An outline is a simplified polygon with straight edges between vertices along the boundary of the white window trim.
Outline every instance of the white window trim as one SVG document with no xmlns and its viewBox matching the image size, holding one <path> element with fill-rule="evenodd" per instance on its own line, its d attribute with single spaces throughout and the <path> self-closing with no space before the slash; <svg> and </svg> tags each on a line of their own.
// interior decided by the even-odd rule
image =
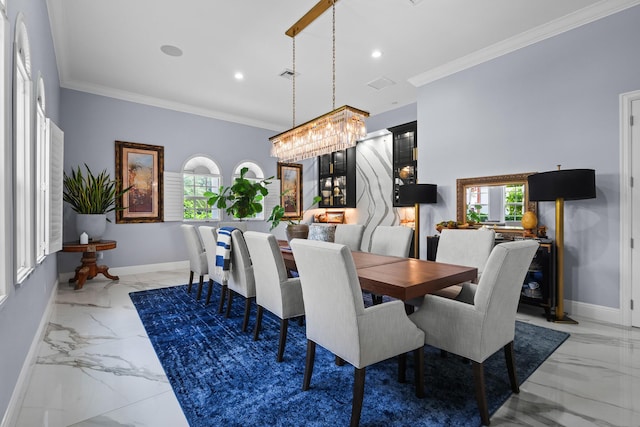
<svg viewBox="0 0 640 427">
<path fill-rule="evenodd" d="M 7 114 L 10 107 L 8 101 L 10 97 L 9 82 L 10 70 L 8 69 L 10 62 L 8 57 L 9 53 L 9 30 L 10 26 L 6 14 L 6 5 L 4 0 L 0 0 L 0 166 L 5 172 L 0 175 L 0 228 L 0 273 L 0 305 L 7 299 L 9 283 L 12 282 L 9 265 L 12 265 L 11 256 L 11 232 L 10 215 L 7 215 L 7 210 L 11 205 L 7 198 L 10 193 L 7 189 L 11 182 L 11 176 L 12 166 L 6 155 L 10 138 L 7 123 Z"/>
<path fill-rule="evenodd" d="M 14 144 L 15 151 L 14 186 L 15 207 L 14 216 L 15 235 L 14 239 L 15 253 L 15 283 L 22 283 L 34 268 L 35 261 L 34 238 L 33 155 L 33 110 L 31 70 L 29 40 L 23 16 L 20 12 L 17 18 L 15 31 L 14 60 Z"/>
<path fill-rule="evenodd" d="M 46 109 L 44 83 L 41 75 L 37 83 L 37 88 L 35 110 L 36 170 L 35 190 L 36 198 L 36 207 L 35 211 L 36 221 L 35 231 L 36 239 L 36 263 L 40 264 L 46 257 L 46 248 L 48 245 L 48 239 L 47 232 L 49 227 L 48 222 L 48 203 L 47 199 L 49 194 L 49 155 L 48 142 L 46 136 Z"/>
</svg>

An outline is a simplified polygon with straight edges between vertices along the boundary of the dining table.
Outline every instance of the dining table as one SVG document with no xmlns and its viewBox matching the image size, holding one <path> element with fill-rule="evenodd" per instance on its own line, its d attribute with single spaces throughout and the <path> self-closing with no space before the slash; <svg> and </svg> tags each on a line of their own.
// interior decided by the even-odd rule
<svg viewBox="0 0 640 427">
<path fill-rule="evenodd" d="M 450 286 L 477 279 L 477 268 L 417 259 L 382 255 L 367 252 L 351 251 L 362 290 L 378 295 L 384 295 L 405 301 L 432 293 Z M 287 241 L 279 241 L 280 248 L 287 270 L 296 270 L 295 257 Z"/>
</svg>

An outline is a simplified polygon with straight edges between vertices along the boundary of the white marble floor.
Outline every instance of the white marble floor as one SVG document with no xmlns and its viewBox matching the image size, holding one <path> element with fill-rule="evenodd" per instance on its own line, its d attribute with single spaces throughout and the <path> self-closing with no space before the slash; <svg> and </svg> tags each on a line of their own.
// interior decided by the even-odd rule
<svg viewBox="0 0 640 427">
<path fill-rule="evenodd" d="M 97 278 L 88 282 L 81 291 L 75 291 L 65 283 L 60 285 L 45 337 L 40 345 L 37 362 L 33 368 L 15 427 L 118 426 L 180 427 L 188 425 L 128 295 L 132 291 L 183 284 L 188 277 L 188 271 L 171 271 L 151 274 L 121 276 L 118 282 Z M 621 327 L 579 319 L 580 325 L 561 325 L 546 322 L 537 308 L 523 307 L 517 316 L 520 320 L 570 332 L 571 336 L 521 387 L 520 395 L 513 395 L 491 419 L 491 426 L 640 426 L 640 330 Z"/>
</svg>

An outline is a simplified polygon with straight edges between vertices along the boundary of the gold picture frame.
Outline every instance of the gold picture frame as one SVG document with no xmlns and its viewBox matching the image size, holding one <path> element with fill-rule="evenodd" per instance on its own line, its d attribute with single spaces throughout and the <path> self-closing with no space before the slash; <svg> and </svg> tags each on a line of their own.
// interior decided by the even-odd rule
<svg viewBox="0 0 640 427">
<path fill-rule="evenodd" d="M 277 171 L 277 177 L 280 181 L 280 204 L 284 209 L 284 218 L 294 220 L 301 219 L 303 214 L 302 201 L 302 165 L 293 163 L 284 163 L 278 162 Z"/>
<path fill-rule="evenodd" d="M 117 203 L 116 218 L 116 223 L 142 223 L 163 222 L 163 189 L 164 147 L 160 146 L 120 141 L 115 141 L 115 167 L 120 189 L 132 186 L 131 190 L 124 194 Z"/>
</svg>

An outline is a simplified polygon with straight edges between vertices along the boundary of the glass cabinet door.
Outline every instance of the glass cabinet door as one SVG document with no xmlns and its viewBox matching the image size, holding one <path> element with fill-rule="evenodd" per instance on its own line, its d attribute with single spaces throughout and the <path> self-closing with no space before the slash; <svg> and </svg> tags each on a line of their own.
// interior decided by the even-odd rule
<svg viewBox="0 0 640 427">
<path fill-rule="evenodd" d="M 393 206 L 397 207 L 414 206 L 411 204 L 403 204 L 399 202 L 399 188 L 403 185 L 416 183 L 416 170 L 417 160 L 416 156 L 417 138 L 417 122 L 412 122 L 407 124 L 388 129 L 393 133 L 393 177 L 394 183 Z"/>
<path fill-rule="evenodd" d="M 326 155 L 320 156 L 318 161 L 319 167 L 319 195 L 321 198 L 318 207 L 325 208 L 348 208 L 355 207 L 355 167 L 356 147 L 331 153 Z"/>
</svg>

